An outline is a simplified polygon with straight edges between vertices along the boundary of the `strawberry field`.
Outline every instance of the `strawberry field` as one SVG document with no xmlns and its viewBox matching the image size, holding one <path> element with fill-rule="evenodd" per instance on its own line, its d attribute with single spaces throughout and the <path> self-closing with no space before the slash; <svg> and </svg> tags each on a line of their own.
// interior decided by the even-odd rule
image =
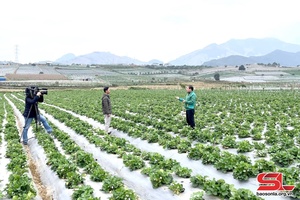
<svg viewBox="0 0 300 200">
<path fill-rule="evenodd" d="M 50 91 L 43 104 L 39 104 L 40 111 L 47 119 L 54 131 L 49 136 L 41 126 L 36 129 L 34 122 L 28 134 L 30 138 L 28 146 L 24 146 L 18 141 L 25 121 L 22 115 L 24 107 L 24 96 L 22 92 L 0 93 L 1 106 L 0 113 L 0 168 L 1 172 L 0 183 L 0 197 L 11 199 L 110 199 L 114 200 L 135 199 L 193 199 L 229 199 L 233 200 L 246 199 L 300 199 L 300 170 L 299 166 L 300 152 L 300 126 L 299 122 L 300 112 L 300 93 L 294 90 L 284 91 L 208 90 L 195 90 L 198 98 L 195 116 L 196 124 L 195 130 L 189 128 L 185 123 L 183 104 L 176 100 L 175 96 L 185 96 L 185 90 L 112 90 L 111 99 L 113 107 L 112 134 L 107 136 L 104 131 L 104 119 L 101 109 L 102 90 L 74 90 Z M 282 172 L 284 185 L 295 185 L 292 197 L 255 196 L 259 185 L 256 176 L 263 172 Z"/>
</svg>

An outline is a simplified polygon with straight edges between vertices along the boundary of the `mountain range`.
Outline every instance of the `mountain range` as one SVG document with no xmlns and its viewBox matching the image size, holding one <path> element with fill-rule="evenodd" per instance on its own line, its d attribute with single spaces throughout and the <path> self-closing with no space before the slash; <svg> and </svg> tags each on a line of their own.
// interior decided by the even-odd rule
<svg viewBox="0 0 300 200">
<path fill-rule="evenodd" d="M 300 65 L 300 51 L 295 53 L 283 51 L 281 50 L 276 50 L 272 52 L 263 56 L 249 56 L 251 57 L 239 56 L 235 55 L 229 56 L 224 58 L 216 59 L 203 63 L 203 65 L 210 66 L 222 66 L 229 65 L 234 66 L 246 64 L 262 63 L 266 64 L 271 63 L 271 64 L 275 62 L 280 64 L 282 66 L 296 66 Z"/>
<path fill-rule="evenodd" d="M 69 54 L 65 55 L 54 62 L 56 62 L 66 64 L 70 64 L 74 63 L 79 64 L 132 64 L 132 63 L 140 65 L 144 64 L 144 63 L 138 60 L 128 57 L 122 56 L 118 56 L 113 54 L 109 52 L 94 52 L 89 54 L 78 56 L 73 55 L 75 54 Z"/>
<path fill-rule="evenodd" d="M 80 64 L 123 64 L 127 65 L 132 64 L 140 65 L 144 65 L 156 63 L 163 63 L 162 61 L 156 60 L 152 60 L 148 62 L 145 62 L 135 59 L 125 56 L 118 56 L 113 54 L 109 52 L 94 52 L 89 54 L 78 56 L 73 55 L 75 54 L 67 54 L 63 56 L 55 61 L 56 63 L 67 64 L 73 64 L 71 63 Z"/>
<path fill-rule="evenodd" d="M 231 64 L 235 65 L 244 64 L 249 64 L 254 62 L 267 63 L 271 63 L 276 62 L 282 65 L 292 66 L 300 64 L 298 60 L 300 49 L 300 45 L 293 44 L 284 42 L 280 40 L 272 38 L 256 39 L 250 38 L 248 39 L 233 39 L 221 44 L 211 44 L 203 48 L 179 57 L 169 62 L 170 65 L 209 65 L 213 66 L 220 65 L 227 65 Z M 73 54 L 67 54 L 56 60 L 55 63 L 66 64 L 70 64 L 74 63 L 79 64 L 134 64 L 139 65 L 156 64 L 160 64 L 164 62 L 154 59 L 147 62 L 124 56 L 115 55 L 109 52 L 94 52 L 89 54 L 77 56 Z"/>
<path fill-rule="evenodd" d="M 255 39 L 251 38 L 249 39 L 245 39 L 241 40 L 233 39 L 220 45 L 216 44 L 212 44 L 207 46 L 202 49 L 200 49 L 180 57 L 170 62 L 170 64 L 177 65 L 199 65 L 203 64 L 208 61 L 215 59 L 225 58 L 226 57 L 235 55 L 237 60 L 241 61 L 245 59 L 241 57 L 262 56 L 268 54 L 276 50 L 280 50 L 294 53 L 300 51 L 300 45 L 293 44 L 287 43 L 277 39 L 271 38 L 259 39 Z M 230 57 L 232 61 L 234 59 Z"/>
</svg>

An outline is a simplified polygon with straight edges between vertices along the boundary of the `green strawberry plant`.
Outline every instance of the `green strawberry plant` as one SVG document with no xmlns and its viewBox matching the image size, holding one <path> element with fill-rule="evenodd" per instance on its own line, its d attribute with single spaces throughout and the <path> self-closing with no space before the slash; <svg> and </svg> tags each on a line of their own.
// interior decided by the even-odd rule
<svg viewBox="0 0 300 200">
<path fill-rule="evenodd" d="M 167 140 L 163 146 L 164 148 L 169 149 L 176 149 L 178 144 L 179 144 L 181 140 L 179 136 L 176 136 L 176 137 L 169 140 Z"/>
<path fill-rule="evenodd" d="M 129 154 L 125 154 L 124 156 L 123 154 L 122 160 L 123 158 L 123 163 L 124 163 L 126 167 L 128 167 L 131 171 L 143 168 L 145 165 L 145 164 L 141 157 Z"/>
<path fill-rule="evenodd" d="M 22 171 L 15 171 L 15 173 L 10 175 L 9 178 L 9 182 L 6 187 L 5 190 L 6 193 L 9 198 L 18 199 L 31 199 L 35 197 L 36 196 L 36 192 L 33 186 L 31 179 Z"/>
<path fill-rule="evenodd" d="M 247 140 L 242 140 L 244 141 L 238 142 L 237 152 L 242 153 L 249 152 L 253 149 L 253 145 Z"/>
<path fill-rule="evenodd" d="M 271 155 L 273 161 L 277 164 L 282 167 L 287 167 L 291 165 L 294 161 L 294 156 L 288 151 L 279 151 Z"/>
<path fill-rule="evenodd" d="M 266 144 L 273 145 L 278 143 L 279 142 L 278 135 L 274 134 L 272 135 L 270 135 L 266 137 Z"/>
<path fill-rule="evenodd" d="M 266 157 L 267 155 L 267 150 L 257 150 L 255 153 L 256 156 L 259 157 Z"/>
<path fill-rule="evenodd" d="M 158 169 L 160 170 L 153 170 L 150 174 L 150 180 L 152 184 L 153 188 L 157 188 L 163 185 L 170 185 L 172 183 L 173 179 L 173 178 L 169 172 L 162 169 Z"/>
<path fill-rule="evenodd" d="M 189 158 L 193 160 L 200 160 L 202 157 L 204 153 L 203 149 L 204 147 L 204 145 L 200 143 L 196 144 L 193 148 L 191 148 L 188 154 L 188 158 Z"/>
<path fill-rule="evenodd" d="M 242 162 L 237 163 L 237 164 L 233 171 L 233 177 L 238 180 L 247 180 L 252 177 L 253 177 L 257 174 L 258 174 L 256 170 L 255 171 L 255 167 L 254 169 L 251 164 L 247 163 L 246 163 L 242 161 Z"/>
<path fill-rule="evenodd" d="M 72 153 L 72 158 L 78 166 L 82 168 L 88 165 L 88 164 L 93 162 L 94 160 L 93 156 L 91 155 L 93 154 L 88 153 L 84 152 L 86 151 L 80 150 L 78 151 L 73 154 Z"/>
<path fill-rule="evenodd" d="M 102 188 L 103 191 L 109 193 L 107 192 L 113 191 L 124 186 L 123 182 L 122 184 L 122 179 L 118 177 L 114 176 L 109 176 L 105 179 L 104 179 L 103 183 Z"/>
<path fill-rule="evenodd" d="M 169 188 L 174 194 L 179 195 L 179 194 L 184 192 L 185 190 L 185 189 L 182 184 L 179 183 L 175 181 L 173 181 L 169 186 Z"/>
<path fill-rule="evenodd" d="M 254 149 L 259 150 L 265 150 L 266 146 L 265 143 L 259 142 L 253 142 L 254 148 Z"/>
<path fill-rule="evenodd" d="M 144 138 L 150 143 L 158 143 L 159 139 L 159 137 L 158 133 L 153 132 L 152 134 L 151 132 L 149 133 L 144 134 Z"/>
<path fill-rule="evenodd" d="M 250 134 L 249 130 L 245 130 L 241 129 L 243 130 L 239 130 L 238 134 L 239 138 L 246 138 L 250 137 L 251 134 Z"/>
<path fill-rule="evenodd" d="M 278 152 L 284 150 L 280 144 L 275 144 L 271 146 L 267 149 L 267 150 L 269 154 L 273 154 Z"/>
<path fill-rule="evenodd" d="M 296 199 L 300 199 L 300 182 L 298 182 L 294 184 L 295 186 L 294 190 L 292 191 L 293 195 L 292 199 L 293 198 Z"/>
<path fill-rule="evenodd" d="M 236 138 L 237 137 L 229 135 L 227 136 L 223 139 L 221 143 L 224 149 L 225 148 L 235 148 L 237 147 Z"/>
<path fill-rule="evenodd" d="M 297 167 L 283 168 L 279 168 L 278 172 L 282 172 L 283 174 L 283 184 L 288 185 L 292 185 L 298 182 L 300 182 L 300 173 L 299 166 Z"/>
<path fill-rule="evenodd" d="M 225 182 L 223 179 L 218 180 L 212 179 L 214 180 L 207 180 L 204 185 L 203 188 L 204 191 L 209 195 L 219 196 L 220 197 L 224 199 L 229 199 L 231 196 L 231 191 L 233 187 L 233 185 L 230 185 L 226 183 Z"/>
<path fill-rule="evenodd" d="M 253 192 L 247 189 L 237 189 L 239 190 L 234 189 L 233 191 L 232 189 L 232 194 L 230 198 L 228 199 L 231 200 L 241 200 L 239 199 L 248 200 L 263 200 L 263 198 L 259 197 L 252 193 Z"/>
<path fill-rule="evenodd" d="M 109 199 L 110 200 L 134 200 L 138 199 L 138 198 L 132 190 L 126 189 L 123 187 L 121 187 L 115 190 L 113 190 L 112 195 Z"/>
<path fill-rule="evenodd" d="M 174 159 L 169 158 L 167 159 L 161 160 L 159 163 L 155 164 L 153 164 L 153 166 L 166 170 L 172 170 L 176 168 L 180 167 L 180 166 L 179 162 Z"/>
<path fill-rule="evenodd" d="M 292 157 L 293 155 L 295 160 L 299 160 L 300 158 L 300 148 L 295 146 L 292 146 L 288 149 L 286 150 L 292 155 Z"/>
<path fill-rule="evenodd" d="M 203 188 L 204 184 L 205 184 L 208 177 L 209 176 L 195 175 L 197 176 L 192 176 L 190 179 L 192 184 L 192 188 L 193 187 Z"/>
<path fill-rule="evenodd" d="M 95 167 L 94 167 L 90 173 L 91 175 L 90 179 L 93 181 L 97 182 L 101 182 L 107 178 L 108 174 L 106 171 L 104 171 L 99 165 Z"/>
<path fill-rule="evenodd" d="M 183 178 L 189 178 L 191 176 L 192 170 L 186 167 L 176 166 L 174 170 L 176 175 Z"/>
<path fill-rule="evenodd" d="M 254 167 L 258 173 L 267 172 L 275 172 L 276 170 L 276 166 L 274 162 L 265 160 L 266 159 L 260 159 L 255 161 Z"/>
<path fill-rule="evenodd" d="M 262 140 L 262 133 L 256 133 L 255 134 L 254 133 L 252 137 L 253 139 L 254 140 Z"/>
<path fill-rule="evenodd" d="M 189 151 L 191 147 L 191 141 L 184 139 L 180 140 L 180 143 L 177 145 L 178 153 L 185 153 L 189 152 Z"/>
<path fill-rule="evenodd" d="M 191 198 L 190 196 L 190 200 L 204 200 L 203 195 L 204 197 L 204 191 L 198 191 L 200 192 L 196 192 L 192 193 Z"/>
<path fill-rule="evenodd" d="M 214 165 L 216 168 L 216 169 L 220 170 L 225 173 L 228 172 L 232 172 L 235 167 L 237 163 L 235 155 L 225 151 L 223 151 L 220 156 L 219 160 L 216 161 Z"/>
<path fill-rule="evenodd" d="M 161 161 L 164 161 L 164 157 L 160 154 L 155 152 L 156 153 L 150 153 L 149 161 L 151 161 L 148 163 L 155 165 L 159 164 Z"/>
<path fill-rule="evenodd" d="M 100 200 L 100 198 L 96 198 L 93 196 L 93 192 L 94 192 L 92 188 L 90 187 L 92 186 L 88 186 L 82 185 L 84 186 L 81 186 L 75 189 L 72 195 L 72 200 L 87 200 L 85 199 L 92 200 Z"/>
<path fill-rule="evenodd" d="M 207 153 L 203 154 L 202 159 L 202 163 L 205 164 L 215 164 L 220 158 L 220 152 L 219 148 L 215 148 L 217 149 L 212 152 L 207 151 Z"/>
</svg>

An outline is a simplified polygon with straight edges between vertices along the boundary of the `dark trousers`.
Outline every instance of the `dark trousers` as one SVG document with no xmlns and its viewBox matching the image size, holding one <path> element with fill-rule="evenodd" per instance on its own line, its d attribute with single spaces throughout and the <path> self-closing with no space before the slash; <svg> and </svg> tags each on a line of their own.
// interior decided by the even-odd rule
<svg viewBox="0 0 300 200">
<path fill-rule="evenodd" d="M 195 127 L 194 115 L 195 111 L 196 110 L 192 109 L 190 110 L 186 110 L 186 118 L 187 124 L 193 128 Z"/>
</svg>

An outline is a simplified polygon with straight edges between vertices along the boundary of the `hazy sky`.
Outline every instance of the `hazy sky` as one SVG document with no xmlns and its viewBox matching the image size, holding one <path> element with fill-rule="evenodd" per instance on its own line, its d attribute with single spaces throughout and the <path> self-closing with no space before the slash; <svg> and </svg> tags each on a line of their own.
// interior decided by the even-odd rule
<svg viewBox="0 0 300 200">
<path fill-rule="evenodd" d="M 300 17 L 299 12 L 300 0 L 104 0 L 0 0 L 0 61 L 15 61 L 15 46 L 18 45 L 18 57 L 20 62 L 24 63 L 48 60 L 55 60 L 65 54 L 70 53 L 81 55 L 99 51 L 107 51 L 120 56 L 127 56 L 144 61 L 148 61 L 152 59 L 157 59 L 167 62 L 180 56 L 202 48 L 212 43 L 220 44 L 231 39 L 258 38 L 274 37 L 290 43 L 300 44 Z"/>
</svg>

